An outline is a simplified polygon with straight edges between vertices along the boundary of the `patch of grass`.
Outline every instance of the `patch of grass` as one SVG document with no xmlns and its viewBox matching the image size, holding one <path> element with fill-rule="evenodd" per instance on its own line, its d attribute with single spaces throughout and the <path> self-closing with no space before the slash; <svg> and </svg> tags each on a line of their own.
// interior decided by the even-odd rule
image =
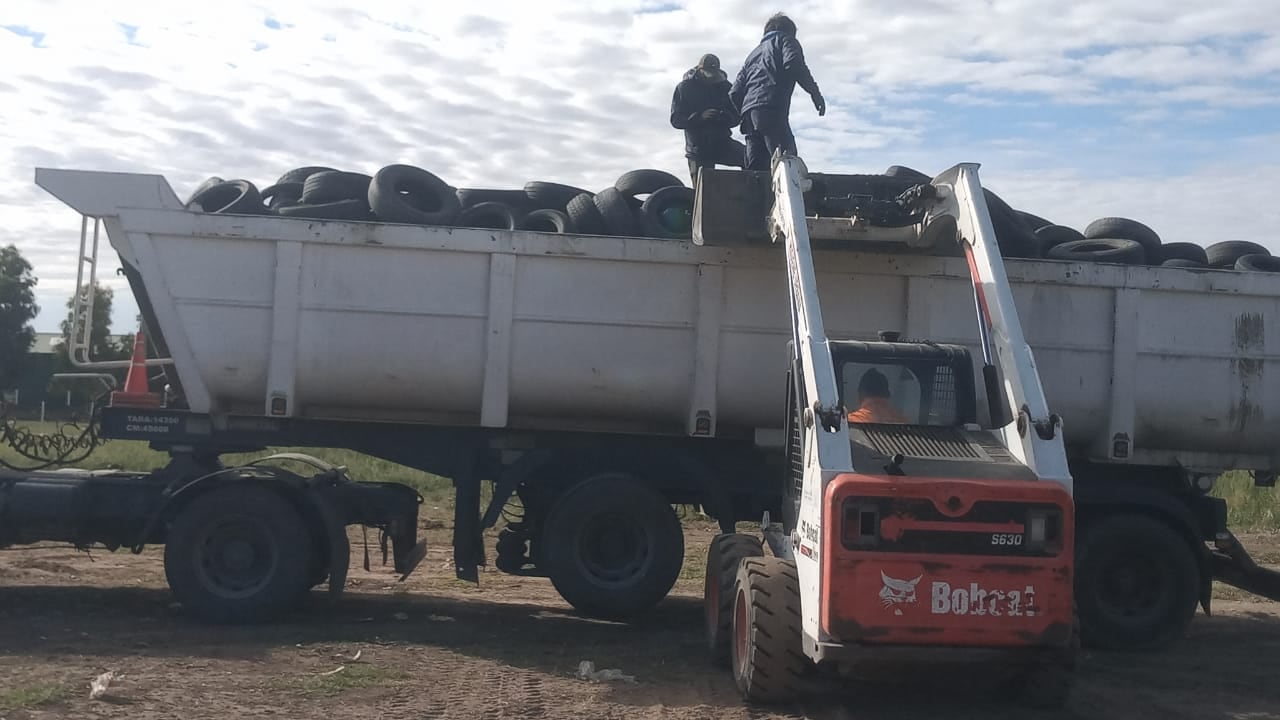
<svg viewBox="0 0 1280 720">
<path fill-rule="evenodd" d="M 60 702 L 68 697 L 69 689 L 64 685 L 57 683 L 42 683 L 34 685 L 6 690 L 0 690 L 0 712 L 8 712 L 31 709 Z"/>
<path fill-rule="evenodd" d="M 1228 526 L 1238 531 L 1264 531 L 1280 529 L 1280 496 L 1275 488 L 1255 488 L 1250 474 L 1243 472 L 1231 472 L 1220 476 L 1211 495 L 1224 499 L 1228 506 Z"/>
<path fill-rule="evenodd" d="M 340 672 L 329 674 L 315 674 L 277 679 L 273 684 L 281 689 L 295 691 L 306 695 L 333 696 L 355 689 L 387 686 L 408 679 L 408 673 L 399 669 L 384 668 L 367 663 L 352 663 L 344 666 Z"/>
</svg>

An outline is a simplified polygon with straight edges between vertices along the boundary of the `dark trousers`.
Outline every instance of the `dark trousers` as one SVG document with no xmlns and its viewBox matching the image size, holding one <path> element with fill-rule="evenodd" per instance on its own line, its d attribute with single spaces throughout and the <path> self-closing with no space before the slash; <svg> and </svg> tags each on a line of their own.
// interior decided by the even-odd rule
<svg viewBox="0 0 1280 720">
<path fill-rule="evenodd" d="M 709 147 L 699 147 L 696 155 L 688 158 L 688 165 L 693 185 L 697 185 L 699 169 L 703 167 L 713 168 L 717 165 L 721 165 L 740 168 L 744 166 L 745 160 L 745 146 L 740 142 L 732 138 L 724 138 L 721 142 L 712 143 Z"/>
<path fill-rule="evenodd" d="M 749 111 L 742 127 L 746 143 L 745 161 L 747 170 L 770 171 L 772 154 L 779 148 L 792 154 L 796 154 L 796 143 L 786 114 L 771 108 L 757 108 Z"/>
</svg>

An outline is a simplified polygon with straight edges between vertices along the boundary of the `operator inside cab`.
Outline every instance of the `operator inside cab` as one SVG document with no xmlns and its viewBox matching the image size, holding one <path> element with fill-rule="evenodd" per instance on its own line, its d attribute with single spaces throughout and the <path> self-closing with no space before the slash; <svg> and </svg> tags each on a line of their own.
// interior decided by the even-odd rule
<svg viewBox="0 0 1280 720">
<path fill-rule="evenodd" d="M 862 423 L 907 424 L 908 420 L 892 405 L 888 380 L 884 374 L 873 368 L 866 371 L 862 376 L 857 387 L 859 409 L 848 413 L 848 422 L 852 424 Z"/>
</svg>

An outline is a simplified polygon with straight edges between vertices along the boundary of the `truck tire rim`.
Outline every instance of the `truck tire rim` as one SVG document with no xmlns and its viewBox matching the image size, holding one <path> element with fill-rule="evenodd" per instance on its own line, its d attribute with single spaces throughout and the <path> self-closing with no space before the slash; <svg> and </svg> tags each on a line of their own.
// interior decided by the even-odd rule
<svg viewBox="0 0 1280 720">
<path fill-rule="evenodd" d="M 646 572 L 652 561 L 650 550 L 649 534 L 635 519 L 619 513 L 602 513 L 588 520 L 579 537 L 579 555 L 584 570 L 596 584 L 604 586 L 623 586 L 631 583 Z"/>
<path fill-rule="evenodd" d="M 734 644 L 733 663 L 735 675 L 741 678 L 745 678 L 746 672 L 746 658 L 748 651 L 748 638 L 749 630 L 748 626 L 745 590 L 740 588 L 735 597 L 733 622 Z"/>
<path fill-rule="evenodd" d="M 196 546 L 195 565 L 201 584 L 214 595 L 224 599 L 245 599 L 259 592 L 271 582 L 279 563 L 279 549 L 272 531 L 262 519 L 244 516 L 228 516 L 207 525 Z"/>
<path fill-rule="evenodd" d="M 1141 621 L 1160 613 L 1166 593 L 1166 574 L 1160 560 L 1142 553 L 1125 558 L 1113 558 L 1100 569 L 1100 581 L 1097 585 L 1096 597 L 1099 603 L 1108 614 L 1129 621 Z"/>
</svg>

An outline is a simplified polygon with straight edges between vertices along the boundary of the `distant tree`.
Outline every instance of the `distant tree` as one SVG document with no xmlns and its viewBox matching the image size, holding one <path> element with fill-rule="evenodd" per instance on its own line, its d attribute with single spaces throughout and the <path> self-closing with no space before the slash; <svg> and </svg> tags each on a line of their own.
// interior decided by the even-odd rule
<svg viewBox="0 0 1280 720">
<path fill-rule="evenodd" d="M 33 289 L 37 283 L 30 264 L 13 245 L 0 248 L 0 389 L 11 387 L 22 370 L 27 356 L 35 339 L 35 331 L 30 323 L 39 312 Z"/>
<path fill-rule="evenodd" d="M 113 300 L 113 289 L 96 284 L 90 334 L 89 357 L 94 360 L 110 360 L 127 359 L 131 356 L 133 337 L 129 335 L 126 342 L 120 342 L 110 334 L 110 323 Z M 63 342 L 62 355 L 67 356 L 70 350 L 73 325 L 73 314 L 75 303 L 74 296 L 67 301 L 68 314 L 61 324 Z M 65 365 L 70 366 L 69 357 Z"/>
</svg>

